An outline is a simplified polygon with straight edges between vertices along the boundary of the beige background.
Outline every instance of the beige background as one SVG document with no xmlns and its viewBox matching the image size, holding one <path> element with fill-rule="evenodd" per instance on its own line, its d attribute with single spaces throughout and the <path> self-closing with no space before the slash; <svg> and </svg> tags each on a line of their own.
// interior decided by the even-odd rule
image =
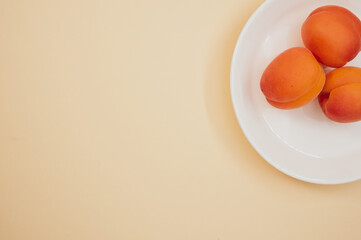
<svg viewBox="0 0 361 240">
<path fill-rule="evenodd" d="M 238 0 L 213 1 L 199 0 L 13 0 L 0 0 L 0 240 L 103 240 L 164 240 L 317 239 L 361 239 L 361 181 L 337 186 L 324 186 L 305 183 L 288 177 L 270 166 L 253 150 L 237 124 L 230 101 L 229 74 L 231 57 L 238 35 L 250 15 L 264 1 Z"/>
</svg>

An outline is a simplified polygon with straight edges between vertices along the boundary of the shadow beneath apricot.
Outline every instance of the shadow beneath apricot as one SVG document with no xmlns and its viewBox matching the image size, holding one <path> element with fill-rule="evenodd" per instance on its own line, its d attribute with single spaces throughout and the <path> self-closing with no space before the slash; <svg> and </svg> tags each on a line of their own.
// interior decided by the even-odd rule
<svg viewBox="0 0 361 240">
<path fill-rule="evenodd" d="M 315 99 L 310 103 L 305 106 L 302 107 L 302 110 L 307 117 L 319 122 L 323 122 L 327 123 L 329 121 L 322 111 L 317 99 Z"/>
</svg>

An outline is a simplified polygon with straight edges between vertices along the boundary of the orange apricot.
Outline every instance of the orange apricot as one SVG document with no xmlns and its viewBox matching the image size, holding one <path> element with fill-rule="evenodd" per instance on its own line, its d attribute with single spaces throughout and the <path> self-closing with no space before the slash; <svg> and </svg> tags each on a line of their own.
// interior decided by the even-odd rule
<svg viewBox="0 0 361 240">
<path fill-rule="evenodd" d="M 335 68 L 344 66 L 348 62 L 355 58 L 361 49 L 361 22 L 355 14 L 343 7 L 332 5 L 328 5 L 315 9 L 307 18 L 303 24 L 301 32 L 303 41 L 305 45 L 314 55 L 319 62 L 327 66 L 333 67 Z"/>
<path fill-rule="evenodd" d="M 323 111 L 328 118 L 334 121 L 344 123 L 359 121 L 361 120 L 361 68 L 355 67 L 343 67 L 334 70 L 330 72 L 326 75 L 326 82 L 324 87 L 318 98 L 320 104 Z"/>
<path fill-rule="evenodd" d="M 301 47 L 295 47 L 287 50 L 278 55 L 266 68 L 261 78 L 260 87 L 268 102 L 274 107 L 282 109 L 291 109 L 303 106 L 315 99 L 321 91 L 325 82 L 325 74 L 322 67 L 308 49 Z"/>
</svg>

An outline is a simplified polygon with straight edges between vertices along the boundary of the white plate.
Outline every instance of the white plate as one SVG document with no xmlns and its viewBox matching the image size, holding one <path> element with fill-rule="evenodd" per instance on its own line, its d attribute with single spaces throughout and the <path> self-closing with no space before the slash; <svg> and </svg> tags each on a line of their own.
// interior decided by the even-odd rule
<svg viewBox="0 0 361 240">
<path fill-rule="evenodd" d="M 233 104 L 238 121 L 244 133 L 252 145 L 261 156 L 272 165 L 281 171 L 291 176 L 304 181 L 323 184 L 336 184 L 350 182 L 361 178 L 361 122 L 345 124 L 333 122 L 324 116 L 316 100 L 301 108 L 293 110 L 280 110 L 270 106 L 266 101 L 259 87 L 259 81 L 264 70 L 273 58 L 288 48 L 298 46 L 303 46 L 300 30 L 303 22 L 311 11 L 320 6 L 327 5 L 339 5 L 347 8 L 361 18 L 361 1 L 357 0 L 326 0 L 267 0 L 252 16 L 244 28 L 239 38 L 234 52 L 231 70 L 231 91 Z M 361 53 L 354 60 L 346 65 L 361 66 Z"/>
</svg>

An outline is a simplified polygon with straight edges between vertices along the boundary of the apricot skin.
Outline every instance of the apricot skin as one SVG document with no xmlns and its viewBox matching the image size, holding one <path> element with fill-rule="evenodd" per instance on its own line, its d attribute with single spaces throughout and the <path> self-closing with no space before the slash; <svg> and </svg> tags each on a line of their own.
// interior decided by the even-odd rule
<svg viewBox="0 0 361 240">
<path fill-rule="evenodd" d="M 328 118 L 334 121 L 344 123 L 356 122 L 361 120 L 361 68 L 355 67 L 343 67 L 334 70 L 330 72 L 326 75 L 326 83 L 323 89 L 318 98 L 320 104 L 323 111 Z"/>
<path fill-rule="evenodd" d="M 260 87 L 267 100 L 272 106 L 282 109 L 294 109 L 305 105 L 315 99 L 322 89 L 325 82 L 325 75 L 321 66 L 309 50 L 301 47 L 294 47 L 283 52 L 274 59 L 272 61 L 265 70 L 261 78 Z"/>
<path fill-rule="evenodd" d="M 315 56 L 318 61 L 324 65 L 336 68 L 344 66 L 348 62 L 355 58 L 361 49 L 361 22 L 356 15 L 344 8 L 339 6 L 330 5 L 318 8 L 309 15 L 303 24 L 301 32 L 303 41 L 305 45 Z"/>
</svg>

